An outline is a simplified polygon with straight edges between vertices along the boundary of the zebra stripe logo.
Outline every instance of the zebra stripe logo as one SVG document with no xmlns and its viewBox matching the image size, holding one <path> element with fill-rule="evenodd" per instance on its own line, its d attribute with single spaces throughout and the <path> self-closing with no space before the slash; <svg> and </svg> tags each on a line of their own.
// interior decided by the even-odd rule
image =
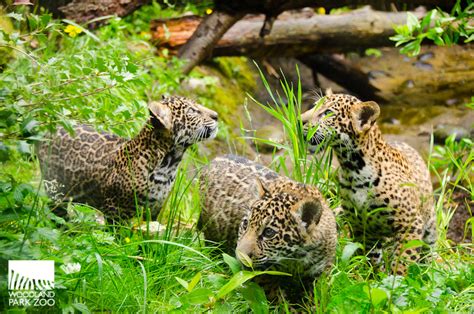
<svg viewBox="0 0 474 314">
<path fill-rule="evenodd" d="M 9 290 L 41 290 L 41 291 L 54 289 L 54 261 L 48 260 L 10 260 L 8 263 L 8 286 Z"/>
</svg>

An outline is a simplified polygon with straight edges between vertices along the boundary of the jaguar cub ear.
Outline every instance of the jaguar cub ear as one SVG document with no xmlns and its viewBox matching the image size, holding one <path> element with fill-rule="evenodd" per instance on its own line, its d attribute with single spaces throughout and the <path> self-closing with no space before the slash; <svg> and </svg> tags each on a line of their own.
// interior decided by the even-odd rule
<svg viewBox="0 0 474 314">
<path fill-rule="evenodd" d="M 172 126 L 172 114 L 170 109 L 168 106 L 161 102 L 155 101 L 149 103 L 148 107 L 150 114 L 153 126 L 155 127 L 162 128 L 169 130 L 171 130 Z"/>
<path fill-rule="evenodd" d="M 302 221 L 305 225 L 305 228 L 309 227 L 309 225 L 314 224 L 318 224 L 322 214 L 323 206 L 320 200 L 315 199 L 306 199 L 296 204 L 296 209 L 295 213 L 300 217 Z"/>
<path fill-rule="evenodd" d="M 361 133 L 366 132 L 373 125 L 380 114 L 380 110 L 379 106 L 376 102 L 372 101 L 358 103 L 352 106 L 351 111 L 352 124 L 356 132 Z"/>
<path fill-rule="evenodd" d="M 266 186 L 265 188 L 265 184 L 260 178 L 256 177 L 255 179 L 256 185 L 256 195 L 259 199 L 263 197 L 266 193 L 269 193 L 269 190 Z"/>
</svg>

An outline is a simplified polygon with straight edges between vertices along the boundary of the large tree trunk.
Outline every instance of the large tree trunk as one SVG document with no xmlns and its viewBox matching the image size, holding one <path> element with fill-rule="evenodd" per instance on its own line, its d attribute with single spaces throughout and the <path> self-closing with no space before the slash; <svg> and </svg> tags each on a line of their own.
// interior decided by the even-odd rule
<svg viewBox="0 0 474 314">
<path fill-rule="evenodd" d="M 50 10 L 56 15 L 72 20 L 78 23 L 85 23 L 98 18 L 113 15 L 121 17 L 128 15 L 143 5 L 152 1 L 148 0 L 71 0 L 61 0 L 57 1 L 45 0 L 40 0 L 39 3 Z M 102 21 L 98 20 L 92 27 L 99 25 Z"/>
<path fill-rule="evenodd" d="M 406 23 L 407 13 L 393 13 L 374 11 L 366 7 L 346 14 L 336 15 L 316 15 L 313 10 L 306 10 L 296 13 L 285 12 L 278 17 L 274 24 L 270 34 L 262 38 L 260 32 L 265 16 L 249 16 L 234 24 L 215 45 L 212 51 L 212 56 L 230 56 L 243 55 L 255 58 L 273 56 L 298 56 L 316 53 L 343 52 L 371 47 L 390 46 L 395 44 L 388 38 L 394 34 L 393 26 Z M 199 17 L 192 18 L 186 17 L 167 21 L 159 20 L 152 23 L 152 29 L 153 37 L 158 46 L 162 45 L 172 49 L 178 49 L 184 53 L 183 45 L 199 25 Z M 412 12 L 419 17 L 423 16 L 424 12 Z"/>
</svg>

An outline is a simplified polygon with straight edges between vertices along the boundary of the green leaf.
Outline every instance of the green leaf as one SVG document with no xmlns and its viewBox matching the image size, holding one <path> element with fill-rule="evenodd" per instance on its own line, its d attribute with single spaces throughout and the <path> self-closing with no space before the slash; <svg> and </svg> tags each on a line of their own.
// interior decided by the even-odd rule
<svg viewBox="0 0 474 314">
<path fill-rule="evenodd" d="M 350 243 L 347 243 L 343 250 L 342 257 L 341 255 L 341 260 L 343 263 L 347 263 L 358 249 L 363 249 L 363 248 L 362 244 L 358 243 L 348 242 Z"/>
<path fill-rule="evenodd" d="M 192 291 L 184 295 L 180 298 L 184 305 L 185 304 L 200 305 L 208 303 L 211 301 L 211 297 L 214 293 L 212 290 L 204 288 L 200 288 Z"/>
<path fill-rule="evenodd" d="M 214 314 L 224 314 L 233 313 L 235 309 L 232 306 L 232 305 L 226 302 L 217 302 L 214 306 L 212 312 Z"/>
<path fill-rule="evenodd" d="M 407 14 L 407 23 L 408 29 L 412 32 L 416 29 L 420 28 L 420 24 L 418 18 L 413 14 L 409 12 Z"/>
<path fill-rule="evenodd" d="M 222 298 L 240 286 L 247 281 L 253 278 L 258 275 L 254 272 L 244 271 L 240 271 L 234 275 L 218 292 L 216 296 L 217 300 Z"/>
<path fill-rule="evenodd" d="M 188 288 L 189 286 L 188 282 L 183 279 L 179 278 L 180 277 L 175 277 L 175 278 L 178 282 L 179 283 L 187 290 L 190 291 Z"/>
<path fill-rule="evenodd" d="M 364 291 L 371 300 L 372 304 L 376 307 L 382 303 L 384 301 L 388 299 L 388 295 L 387 294 L 383 289 L 375 287 L 370 288 L 370 287 L 366 285 L 363 288 Z"/>
<path fill-rule="evenodd" d="M 242 263 L 245 266 L 249 268 L 253 268 L 253 264 L 252 260 L 248 255 L 243 252 L 239 251 L 241 250 L 236 250 L 236 254 L 238 258 Z"/>
<path fill-rule="evenodd" d="M 431 11 L 427 13 L 425 17 L 422 19 L 420 27 L 422 29 L 426 29 L 424 28 L 429 27 L 432 17 L 433 19 L 436 15 L 436 10 L 431 10 Z"/>
<path fill-rule="evenodd" d="M 24 183 L 22 183 L 14 188 L 13 195 L 14 200 L 18 203 L 22 203 L 28 194 L 33 193 L 33 188 L 31 185 Z"/>
<path fill-rule="evenodd" d="M 470 42 L 474 40 L 474 34 L 471 34 L 468 38 L 463 41 L 466 43 Z"/>
<path fill-rule="evenodd" d="M 83 303 L 74 303 L 73 302 L 72 307 L 82 313 L 89 314 L 87 313 L 91 313 L 91 312 L 87 306 Z"/>
<path fill-rule="evenodd" d="M 51 20 L 51 15 L 49 14 L 44 14 L 40 16 L 40 20 L 41 24 L 42 27 L 46 27 L 49 23 Z"/>
<path fill-rule="evenodd" d="M 428 246 L 423 240 L 415 239 L 413 240 L 411 240 L 405 243 L 402 248 L 402 251 L 413 248 L 423 246 Z"/>
<path fill-rule="evenodd" d="M 23 16 L 22 15 L 17 13 L 12 12 L 8 14 L 5 16 L 10 17 L 20 22 L 23 20 Z"/>
<path fill-rule="evenodd" d="M 226 264 L 228 265 L 232 272 L 234 274 L 241 270 L 241 265 L 237 259 L 229 255 L 224 253 L 223 255 L 223 259 Z"/>
<path fill-rule="evenodd" d="M 240 271 L 234 275 L 218 292 L 216 296 L 216 300 L 220 299 L 228 294 L 233 291 L 247 281 L 257 276 L 265 274 L 270 275 L 277 275 L 292 276 L 286 273 L 275 271 L 260 271 L 254 272 L 244 271 Z"/>
<path fill-rule="evenodd" d="M 188 286 L 187 290 L 191 292 L 200 280 L 201 278 L 201 272 L 198 272 L 191 280 L 188 285 Z"/>
<path fill-rule="evenodd" d="M 445 43 L 442 38 L 443 37 L 437 36 L 433 38 L 432 39 L 436 45 L 440 46 L 444 46 L 445 44 Z"/>
<path fill-rule="evenodd" d="M 420 48 L 420 40 L 417 39 L 409 43 L 404 47 L 400 50 L 401 53 L 408 54 L 412 56 L 419 54 Z"/>
<path fill-rule="evenodd" d="M 269 308 L 265 293 L 263 289 L 259 285 L 254 282 L 248 282 L 240 290 L 244 299 L 248 302 L 249 306 L 253 313 L 258 314 L 264 314 L 269 312 Z"/>
</svg>

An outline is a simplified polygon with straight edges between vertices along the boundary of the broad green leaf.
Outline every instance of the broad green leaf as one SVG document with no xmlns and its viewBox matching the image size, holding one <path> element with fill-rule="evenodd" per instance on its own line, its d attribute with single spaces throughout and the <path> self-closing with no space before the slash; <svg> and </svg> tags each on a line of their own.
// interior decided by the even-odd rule
<svg viewBox="0 0 474 314">
<path fill-rule="evenodd" d="M 204 288 L 198 288 L 180 297 L 180 298 L 183 303 L 183 304 L 202 305 L 210 302 L 212 297 L 214 293 L 212 290 Z"/>
<path fill-rule="evenodd" d="M 407 242 L 403 245 L 402 250 L 404 251 L 408 249 L 415 248 L 413 247 L 427 246 L 427 245 L 423 240 L 415 239 Z"/>
<path fill-rule="evenodd" d="M 407 14 L 407 25 L 409 29 L 410 30 L 412 31 L 420 27 L 420 24 L 418 18 L 413 14 L 409 12 Z"/>
<path fill-rule="evenodd" d="M 199 281 L 200 281 L 201 277 L 201 272 L 198 272 L 191 280 L 188 285 L 188 286 L 187 290 L 191 292 Z"/>
<path fill-rule="evenodd" d="M 91 312 L 87 306 L 85 304 L 81 303 L 73 303 L 72 306 L 73 308 L 81 313 L 85 313 L 86 314 L 91 313 Z"/>
<path fill-rule="evenodd" d="M 224 314 L 233 313 L 234 311 L 234 309 L 232 305 L 224 301 L 225 302 L 217 302 L 214 306 L 212 310 L 212 314 Z"/>
<path fill-rule="evenodd" d="M 248 255 L 243 252 L 239 251 L 241 250 L 236 250 L 236 254 L 238 258 L 242 263 L 245 266 L 249 268 L 253 268 L 253 263 L 251 259 Z"/>
<path fill-rule="evenodd" d="M 242 285 L 242 284 L 251 279 L 257 275 L 255 272 L 244 271 L 240 271 L 234 275 L 218 292 L 216 296 L 217 300 L 222 298 L 234 290 Z"/>
<path fill-rule="evenodd" d="M 238 260 L 235 258 L 229 255 L 224 253 L 223 255 L 223 259 L 226 264 L 228 265 L 232 272 L 234 274 L 241 270 L 241 266 Z"/>
<path fill-rule="evenodd" d="M 353 256 L 357 249 L 363 249 L 363 248 L 362 244 L 358 243 L 348 242 L 350 243 L 347 243 L 343 250 L 343 252 L 341 258 L 342 262 L 347 263 L 351 258 Z"/>
<path fill-rule="evenodd" d="M 188 282 L 183 279 L 179 278 L 180 277 L 175 277 L 175 278 L 178 282 L 179 283 L 187 290 L 190 291 L 188 288 L 189 286 Z"/>
<path fill-rule="evenodd" d="M 364 293 L 365 291 L 367 295 L 371 300 L 372 304 L 376 307 L 384 301 L 388 299 L 387 293 L 382 289 L 380 288 L 374 287 L 370 288 L 367 285 L 363 287 Z"/>
<path fill-rule="evenodd" d="M 220 299 L 228 294 L 233 291 L 247 281 L 257 276 L 266 274 L 267 275 L 276 275 L 291 276 L 291 275 L 283 272 L 275 271 L 260 271 L 254 272 L 244 271 L 240 271 L 234 275 L 218 292 L 216 296 L 216 300 Z"/>
<path fill-rule="evenodd" d="M 10 17 L 20 22 L 23 20 L 23 16 L 22 15 L 17 13 L 12 12 L 8 14 L 5 16 Z"/>
<path fill-rule="evenodd" d="M 265 293 L 261 287 L 257 284 L 253 282 L 247 282 L 244 287 L 241 288 L 240 291 L 245 300 L 248 302 L 249 306 L 253 313 L 258 314 L 264 314 L 269 312 L 269 308 Z"/>
</svg>

